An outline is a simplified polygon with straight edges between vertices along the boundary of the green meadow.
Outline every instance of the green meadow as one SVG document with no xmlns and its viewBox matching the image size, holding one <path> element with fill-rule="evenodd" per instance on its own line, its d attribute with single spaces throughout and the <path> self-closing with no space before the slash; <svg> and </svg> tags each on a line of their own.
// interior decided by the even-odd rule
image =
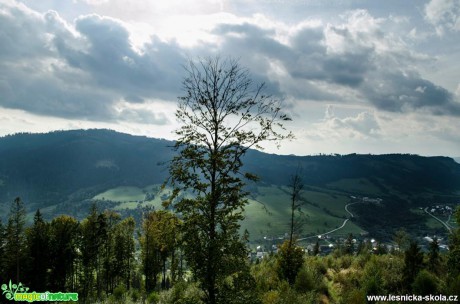
<svg viewBox="0 0 460 304">
<path fill-rule="evenodd" d="M 256 191 L 248 197 L 248 204 L 245 208 L 245 218 L 241 223 L 242 231 L 247 230 L 250 234 L 250 241 L 261 241 L 264 237 L 273 238 L 283 237 L 289 230 L 290 210 L 290 203 L 289 188 L 282 186 L 258 186 Z M 303 237 L 325 233 L 342 225 L 345 218 L 349 216 L 343 207 L 351 201 L 348 196 L 332 191 L 303 190 L 301 213 L 296 213 L 304 223 L 301 235 Z M 113 210 L 134 209 L 140 206 L 152 206 L 156 209 L 162 209 L 161 203 L 170 190 L 159 191 L 161 185 L 150 185 L 143 188 L 128 186 L 115 187 L 97 195 L 92 199 L 99 200 L 108 200 L 114 202 Z M 349 220 L 344 228 L 339 230 L 331 235 L 341 235 L 351 233 L 357 234 L 364 231 Z"/>
</svg>

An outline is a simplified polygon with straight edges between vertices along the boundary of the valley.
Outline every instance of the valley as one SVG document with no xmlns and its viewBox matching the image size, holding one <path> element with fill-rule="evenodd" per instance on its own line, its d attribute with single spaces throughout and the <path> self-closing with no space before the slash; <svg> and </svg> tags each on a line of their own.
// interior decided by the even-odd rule
<svg viewBox="0 0 460 304">
<path fill-rule="evenodd" d="M 332 236 L 343 237 L 351 233 L 355 235 L 368 235 L 384 240 L 391 240 L 395 231 L 403 227 L 414 237 L 436 234 L 446 236 L 448 231 L 442 222 L 450 222 L 446 217 L 439 221 L 423 211 L 435 202 L 454 208 L 460 203 L 460 165 L 447 157 L 423 157 L 415 155 L 324 155 L 299 157 L 268 154 L 250 149 L 245 158 L 245 171 L 255 173 L 261 178 L 257 183 L 249 182 L 246 187 L 249 195 L 241 230 L 248 230 L 251 242 L 256 243 L 268 239 L 282 239 L 288 229 L 290 189 L 287 185 L 290 177 L 300 164 L 305 186 L 302 196 L 301 218 L 305 222 L 299 237 L 305 239 L 330 232 Z M 77 130 L 44 134 L 22 134 L 0 138 L 0 211 L 4 222 L 13 198 L 19 196 L 25 201 L 29 222 L 38 207 L 48 220 L 60 214 L 68 214 L 80 219 L 86 217 L 93 202 L 101 209 L 111 209 L 124 216 L 133 216 L 139 226 L 145 210 L 162 209 L 162 201 L 167 199 L 171 189 L 160 191 L 161 184 L 167 177 L 165 162 L 172 157 L 172 142 L 129 135 L 107 130 Z"/>
</svg>

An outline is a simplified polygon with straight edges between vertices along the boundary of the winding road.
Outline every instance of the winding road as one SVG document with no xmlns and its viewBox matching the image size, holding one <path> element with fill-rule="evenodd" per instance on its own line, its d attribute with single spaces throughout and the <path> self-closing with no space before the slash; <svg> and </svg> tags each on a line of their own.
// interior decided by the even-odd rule
<svg viewBox="0 0 460 304">
<path fill-rule="evenodd" d="M 306 240 L 307 239 L 318 238 L 318 237 L 327 235 L 339 230 L 345 227 L 345 226 L 350 219 L 354 217 L 354 216 L 348 209 L 348 207 L 354 204 L 361 203 L 359 202 L 353 202 L 355 203 L 350 203 L 345 206 L 345 210 L 349 215 L 350 213 L 350 217 L 344 220 L 343 224 L 339 227 L 324 233 L 303 238 L 299 238 L 298 241 Z"/>
<path fill-rule="evenodd" d="M 445 228 L 450 232 L 448 233 L 452 233 L 452 228 L 448 223 L 443 221 L 428 211 L 428 207 L 427 207 L 424 209 L 425 213 L 426 213 L 438 221 L 443 225 L 445 226 Z M 449 218 L 448 222 L 450 220 L 450 216 Z"/>
</svg>

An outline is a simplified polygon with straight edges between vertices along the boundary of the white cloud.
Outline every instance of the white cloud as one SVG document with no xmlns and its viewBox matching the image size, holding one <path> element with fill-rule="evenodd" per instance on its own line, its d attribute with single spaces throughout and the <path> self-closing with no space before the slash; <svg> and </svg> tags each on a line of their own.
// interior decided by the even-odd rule
<svg viewBox="0 0 460 304">
<path fill-rule="evenodd" d="M 328 105 L 326 109 L 325 115 L 322 121 L 314 124 L 313 125 L 312 131 L 308 132 L 308 137 L 326 140 L 342 140 L 346 138 L 350 140 L 374 140 L 380 136 L 380 126 L 375 113 L 367 111 L 361 112 L 354 116 L 350 116 L 342 118 L 336 117 L 334 106 Z"/>
<path fill-rule="evenodd" d="M 426 20 L 432 24 L 436 29 L 437 34 L 441 36 L 445 34 L 446 30 L 449 31 L 460 31 L 460 2 L 455 0 L 431 0 L 425 7 L 425 16 Z"/>
</svg>

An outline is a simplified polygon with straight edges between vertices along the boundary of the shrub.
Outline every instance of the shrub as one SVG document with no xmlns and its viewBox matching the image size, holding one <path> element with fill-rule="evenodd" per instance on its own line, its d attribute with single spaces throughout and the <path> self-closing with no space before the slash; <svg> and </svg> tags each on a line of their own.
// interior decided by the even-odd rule
<svg viewBox="0 0 460 304">
<path fill-rule="evenodd" d="M 312 272 L 305 267 L 302 267 L 298 274 L 297 275 L 295 282 L 294 287 L 297 292 L 305 293 L 315 289 L 315 278 Z"/>
<path fill-rule="evenodd" d="M 290 285 L 294 284 L 297 274 L 302 266 L 304 262 L 304 254 L 302 248 L 296 245 L 293 241 L 292 245 L 289 240 L 286 240 L 279 248 L 278 260 L 280 276 L 288 281 Z"/>
<path fill-rule="evenodd" d="M 126 287 L 122 284 L 116 287 L 113 292 L 113 296 L 116 302 L 117 302 L 121 303 L 124 299 L 124 297 L 126 293 Z"/>
<path fill-rule="evenodd" d="M 137 302 L 138 302 L 141 296 L 139 290 L 135 289 L 132 289 L 131 293 L 131 297 L 132 301 L 136 303 Z"/>
<path fill-rule="evenodd" d="M 148 296 L 147 299 L 147 303 L 149 303 L 154 304 L 159 303 L 159 297 L 158 293 L 154 291 L 155 292 L 151 292 Z"/>
<path fill-rule="evenodd" d="M 421 270 L 417 275 L 412 286 L 413 292 L 417 294 L 424 295 L 436 294 L 438 292 L 437 279 L 434 275 L 430 273 L 426 270 Z"/>
<path fill-rule="evenodd" d="M 167 291 L 161 292 L 159 296 L 159 303 L 166 304 L 198 304 L 202 303 L 203 293 L 196 284 L 184 282 L 180 282 L 175 284 L 173 288 Z"/>
<path fill-rule="evenodd" d="M 347 304 L 363 304 L 367 303 L 366 299 L 366 295 L 362 290 L 358 289 L 353 289 L 351 290 L 343 296 L 342 303 Z"/>
</svg>

